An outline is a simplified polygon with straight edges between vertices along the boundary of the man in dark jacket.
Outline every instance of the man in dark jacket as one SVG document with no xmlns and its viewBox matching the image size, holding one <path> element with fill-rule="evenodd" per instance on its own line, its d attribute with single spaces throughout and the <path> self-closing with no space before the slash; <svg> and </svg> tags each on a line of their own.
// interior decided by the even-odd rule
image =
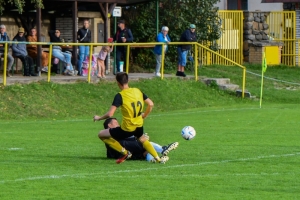
<svg viewBox="0 0 300 200">
<path fill-rule="evenodd" d="M 186 77 L 186 75 L 184 72 L 184 68 L 186 65 L 187 54 L 190 49 L 191 51 L 191 46 L 193 45 L 178 45 L 177 51 L 178 53 L 178 70 L 176 74 L 176 76 L 181 76 Z M 197 40 L 196 33 L 195 31 L 196 27 L 194 24 L 190 24 L 190 28 L 188 29 L 181 35 L 180 42 L 196 42 Z"/>
<path fill-rule="evenodd" d="M 114 36 L 114 42 L 115 40 L 118 44 L 119 43 L 133 42 L 133 36 L 131 30 L 126 28 L 125 26 L 125 22 L 124 20 L 120 20 L 119 22 L 118 20 L 118 29 L 115 35 Z M 121 71 L 120 67 L 120 61 L 122 60 L 122 56 L 124 61 L 123 69 L 122 71 L 125 72 L 126 70 L 126 65 L 125 67 L 126 59 L 126 51 L 127 47 L 125 46 L 117 46 L 116 49 L 116 60 L 117 72 L 119 72 Z"/>
<path fill-rule="evenodd" d="M 24 68 L 24 76 L 37 76 L 37 75 L 34 71 L 33 61 L 31 57 L 28 56 L 28 53 L 26 48 L 26 44 L 18 43 L 19 44 L 14 44 L 12 45 L 13 55 L 20 59 L 22 61 Z M 13 41 L 24 42 L 26 42 L 26 39 L 24 35 L 24 28 L 20 27 L 18 33 L 13 39 Z"/>
<path fill-rule="evenodd" d="M 9 37 L 6 32 L 6 28 L 4 24 L 0 25 L 0 40 L 1 42 L 6 41 L 10 41 Z M 11 74 L 8 72 L 10 71 L 12 66 L 14 62 L 14 58 L 9 54 L 7 52 L 7 76 L 10 77 L 11 77 Z M 4 43 L 0 44 L 0 58 L 4 56 L 5 56 L 4 53 L 4 44 L 2 44 Z"/>
<path fill-rule="evenodd" d="M 77 38 L 79 43 L 91 43 L 91 30 L 87 29 L 89 28 L 89 20 L 85 19 L 83 23 L 84 23 L 82 28 L 78 30 L 77 34 Z M 82 63 L 86 58 L 89 54 L 89 46 L 79 46 L 79 59 L 77 65 L 78 63 L 78 75 L 82 75 Z"/>
</svg>

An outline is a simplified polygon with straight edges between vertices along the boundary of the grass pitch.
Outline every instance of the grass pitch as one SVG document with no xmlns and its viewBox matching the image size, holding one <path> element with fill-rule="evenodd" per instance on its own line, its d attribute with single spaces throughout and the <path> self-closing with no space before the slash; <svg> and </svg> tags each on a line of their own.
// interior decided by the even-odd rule
<svg viewBox="0 0 300 200">
<path fill-rule="evenodd" d="M 234 107 L 216 107 L 158 113 L 151 114 L 145 121 L 145 130 L 150 136 L 150 140 L 163 145 L 175 141 L 180 143 L 178 148 L 169 154 L 170 159 L 165 165 L 148 163 L 144 161 L 127 161 L 119 165 L 115 164 L 114 160 L 106 159 L 104 145 L 97 137 L 98 130 L 102 128 L 102 122 L 93 123 L 92 118 L 61 120 L 46 120 L 0 121 L 0 199 L 140 199 L 277 199 L 299 199 L 300 176 L 300 151 L 299 142 L 300 106 L 296 104 L 290 105 L 269 104 L 260 109 L 256 106 L 238 105 Z M 196 128 L 197 134 L 194 140 L 186 141 L 181 138 L 180 131 L 186 125 L 190 125 Z"/>
</svg>

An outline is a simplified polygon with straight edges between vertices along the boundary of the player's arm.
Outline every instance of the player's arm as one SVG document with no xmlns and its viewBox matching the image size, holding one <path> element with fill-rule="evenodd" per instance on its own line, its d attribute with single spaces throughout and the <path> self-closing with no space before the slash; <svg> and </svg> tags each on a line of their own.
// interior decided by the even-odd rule
<svg viewBox="0 0 300 200">
<path fill-rule="evenodd" d="M 94 121 L 97 121 L 109 118 L 113 116 L 115 111 L 116 111 L 117 107 L 113 105 L 112 105 L 109 110 L 108 112 L 101 116 L 99 116 L 95 115 L 94 117 Z"/>
<path fill-rule="evenodd" d="M 115 95 L 113 102 L 108 112 L 102 116 L 94 116 L 94 121 L 97 121 L 109 118 L 113 116 L 114 114 L 114 113 L 119 106 L 122 105 L 122 97 L 119 93 Z"/>
<path fill-rule="evenodd" d="M 142 115 L 143 119 L 145 119 L 149 114 L 152 110 L 154 105 L 153 101 L 149 98 L 148 98 L 144 100 L 144 103 L 148 105 L 147 106 L 146 110 Z"/>
</svg>

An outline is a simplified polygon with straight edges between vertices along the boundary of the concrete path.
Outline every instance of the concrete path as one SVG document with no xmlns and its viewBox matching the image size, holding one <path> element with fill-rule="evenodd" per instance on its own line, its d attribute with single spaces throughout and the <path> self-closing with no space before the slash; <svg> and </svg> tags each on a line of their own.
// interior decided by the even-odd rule
<svg viewBox="0 0 300 200">
<path fill-rule="evenodd" d="M 27 77 L 23 76 L 20 74 L 15 74 L 11 77 L 7 77 L 7 85 L 11 85 L 16 83 L 25 84 L 41 81 L 47 81 L 47 75 L 43 73 L 41 76 L 33 77 Z M 51 77 L 50 81 L 56 83 L 63 83 L 61 84 L 70 83 L 83 82 L 87 82 L 87 77 L 77 76 L 73 76 L 57 75 L 59 74 L 51 76 Z M 129 76 L 130 80 L 147 79 L 158 78 L 154 76 L 154 73 L 129 73 Z M 110 74 L 106 76 L 105 80 L 115 81 L 115 75 L 111 74 Z M 102 80 L 96 77 L 97 76 L 92 76 L 91 79 L 91 83 L 96 83 Z M 172 77 L 176 77 L 174 72 L 174 74 L 165 74 L 164 76 L 165 78 Z M 3 83 L 3 75 L 1 74 L 0 81 L 1 86 Z M 187 76 L 187 78 L 192 78 L 193 80 L 194 76 Z"/>
</svg>

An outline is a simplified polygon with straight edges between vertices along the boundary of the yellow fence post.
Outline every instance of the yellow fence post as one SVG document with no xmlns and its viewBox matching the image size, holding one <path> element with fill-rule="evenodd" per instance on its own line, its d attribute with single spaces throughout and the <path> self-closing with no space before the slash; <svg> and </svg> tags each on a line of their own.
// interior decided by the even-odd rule
<svg viewBox="0 0 300 200">
<path fill-rule="evenodd" d="M 128 43 L 127 47 L 126 56 L 126 66 L 125 64 L 126 68 L 126 72 L 128 75 L 129 69 L 129 60 L 130 50 L 130 46 Z"/>
<path fill-rule="evenodd" d="M 92 61 L 93 49 L 93 45 L 90 45 L 90 52 L 89 59 L 88 74 L 88 83 L 90 83 L 91 79 L 91 75 Z"/>
<path fill-rule="evenodd" d="M 195 43 L 194 61 L 195 75 L 195 79 L 197 82 L 198 78 L 198 48 L 196 44 Z"/>
<path fill-rule="evenodd" d="M 50 82 L 51 72 L 51 68 L 52 54 L 52 44 L 50 44 L 49 51 L 49 57 L 48 70 L 47 77 L 48 75 L 47 80 L 49 82 Z"/>
<path fill-rule="evenodd" d="M 8 48 L 8 44 L 7 41 L 4 45 L 4 53 L 3 57 L 4 55 L 4 59 L 3 74 L 3 84 L 5 87 L 7 83 L 5 82 L 7 81 L 6 78 L 6 74 L 8 73 L 7 70 L 7 60 Z"/>
<path fill-rule="evenodd" d="M 271 11 L 269 15 L 267 17 L 267 23 L 269 26 L 269 32 L 270 40 L 276 40 L 274 41 L 283 43 L 280 62 L 285 65 L 294 66 L 297 64 L 296 61 L 297 58 L 296 53 L 296 47 L 297 43 L 296 38 L 296 12 L 294 11 Z"/>
<path fill-rule="evenodd" d="M 162 44 L 161 59 L 161 77 L 162 81 L 164 77 L 164 67 L 165 53 L 165 46 L 166 45 Z"/>
<path fill-rule="evenodd" d="M 243 72 L 243 76 L 242 89 L 242 98 L 244 98 L 245 89 L 246 75 L 246 70 L 244 67 Z"/>
</svg>

